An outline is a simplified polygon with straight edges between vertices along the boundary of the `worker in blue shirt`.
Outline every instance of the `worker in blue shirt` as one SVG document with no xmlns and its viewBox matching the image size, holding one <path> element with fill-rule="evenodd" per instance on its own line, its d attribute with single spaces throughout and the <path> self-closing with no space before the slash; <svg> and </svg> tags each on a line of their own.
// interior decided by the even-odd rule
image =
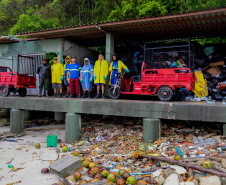
<svg viewBox="0 0 226 185">
<path fill-rule="evenodd" d="M 67 80 L 69 81 L 70 93 L 70 97 L 75 97 L 75 92 L 76 94 L 79 99 L 80 95 L 80 83 L 79 76 L 81 68 L 80 64 L 76 62 L 76 57 L 72 56 L 71 60 L 71 64 L 69 66 L 69 70 L 67 74 Z"/>
<path fill-rule="evenodd" d="M 67 93 L 65 97 L 69 97 L 70 95 L 70 90 L 69 81 L 67 79 L 67 74 L 69 70 L 69 66 L 71 63 L 70 55 L 69 57 L 68 55 L 65 59 L 64 71 L 65 75 L 64 78 L 65 76 L 65 80 L 64 80 L 66 88 L 67 88 Z"/>
</svg>

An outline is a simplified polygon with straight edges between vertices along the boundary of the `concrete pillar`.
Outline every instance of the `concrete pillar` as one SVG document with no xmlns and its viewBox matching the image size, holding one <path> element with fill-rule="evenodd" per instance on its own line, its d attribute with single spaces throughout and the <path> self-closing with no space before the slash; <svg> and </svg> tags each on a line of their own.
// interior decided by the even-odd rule
<svg viewBox="0 0 226 185">
<path fill-rule="evenodd" d="M 161 120 L 157 119 L 145 118 L 143 120 L 143 141 L 146 142 L 153 141 L 160 138 L 161 136 L 161 126 L 162 128 Z"/>
<path fill-rule="evenodd" d="M 60 48 L 58 52 L 59 52 L 57 55 L 57 56 L 59 63 L 62 63 L 62 57 L 64 46 L 64 41 L 62 38 L 60 44 L 59 48 Z"/>
<path fill-rule="evenodd" d="M 55 112 L 54 118 L 57 122 L 57 123 L 65 120 L 65 113 L 63 112 Z"/>
<path fill-rule="evenodd" d="M 114 54 L 114 35 L 110 34 L 106 34 L 106 46 L 105 55 L 105 59 L 108 63 L 109 66 L 112 60 L 112 54 Z M 108 74 L 108 77 L 106 81 L 105 90 L 105 96 L 108 96 L 109 80 L 110 78 Z"/>
<path fill-rule="evenodd" d="M 10 109 L 8 108 L 6 109 L 4 109 L 5 117 L 9 118 L 10 116 Z"/>
<path fill-rule="evenodd" d="M 24 125 L 25 121 L 24 116 L 25 118 L 24 114 L 24 110 L 15 109 L 11 109 L 10 112 L 10 132 L 13 133 L 19 134 L 24 132 Z"/>
<path fill-rule="evenodd" d="M 81 116 L 80 114 L 70 113 L 66 113 L 66 114 L 65 118 L 66 116 L 65 131 L 65 139 L 66 143 L 72 143 L 76 141 L 79 141 L 81 138 Z"/>
<path fill-rule="evenodd" d="M 106 47 L 105 56 L 105 60 L 107 60 L 108 64 L 110 64 L 112 60 L 112 55 L 114 52 L 114 36 L 111 34 L 106 34 Z"/>
<path fill-rule="evenodd" d="M 226 136 L 226 124 L 223 124 L 223 135 Z"/>
<path fill-rule="evenodd" d="M 29 120 L 30 118 L 30 112 L 32 111 L 28 110 L 24 110 L 24 117 L 25 121 Z"/>
</svg>

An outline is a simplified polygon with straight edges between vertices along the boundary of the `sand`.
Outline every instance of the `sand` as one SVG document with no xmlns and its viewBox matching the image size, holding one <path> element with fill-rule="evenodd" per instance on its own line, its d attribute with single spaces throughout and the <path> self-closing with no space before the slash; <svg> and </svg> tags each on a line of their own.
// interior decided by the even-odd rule
<svg viewBox="0 0 226 185">
<path fill-rule="evenodd" d="M 36 131 L 26 131 L 26 135 L 18 138 L 19 139 L 24 139 L 17 142 L 0 141 L 0 185 L 4 185 L 10 183 L 16 182 L 21 180 L 21 183 L 18 183 L 18 185 L 22 184 L 23 185 L 50 185 L 57 182 L 61 179 L 55 174 L 50 173 L 46 174 L 42 174 L 41 171 L 42 168 L 48 168 L 52 160 L 56 160 L 57 158 L 56 148 L 47 148 L 46 145 L 47 136 L 51 134 L 58 135 L 58 139 L 61 139 L 64 143 L 65 134 L 65 130 L 61 129 L 55 129 L 49 128 L 51 129 Z M 13 158 L 15 159 L 9 164 L 12 164 L 16 170 L 16 168 L 24 168 L 13 172 L 11 171 L 7 163 Z M 9 131 L 9 127 L 0 127 L 0 133 L 4 132 Z M 41 145 L 41 149 L 36 149 L 34 146 L 38 141 Z"/>
</svg>

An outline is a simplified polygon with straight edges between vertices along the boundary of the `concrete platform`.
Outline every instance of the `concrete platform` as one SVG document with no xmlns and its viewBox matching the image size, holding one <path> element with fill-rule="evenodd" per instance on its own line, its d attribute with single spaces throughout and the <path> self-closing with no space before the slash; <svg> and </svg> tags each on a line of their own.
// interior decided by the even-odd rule
<svg viewBox="0 0 226 185">
<path fill-rule="evenodd" d="M 41 97 L 43 98 L 29 96 L 23 97 L 15 96 L 11 96 L 7 97 L 0 97 L 0 108 L 5 108 L 25 110 L 47 111 L 58 112 L 62 112 L 82 114 L 93 114 L 106 115 L 119 116 L 136 117 L 156 119 L 166 119 L 181 120 L 198 121 L 215 122 L 226 123 L 226 105 L 219 103 L 211 104 L 204 102 L 167 102 L 157 101 L 135 100 L 126 100 L 120 99 L 116 100 L 110 99 L 88 99 L 66 98 L 49 98 Z"/>
</svg>

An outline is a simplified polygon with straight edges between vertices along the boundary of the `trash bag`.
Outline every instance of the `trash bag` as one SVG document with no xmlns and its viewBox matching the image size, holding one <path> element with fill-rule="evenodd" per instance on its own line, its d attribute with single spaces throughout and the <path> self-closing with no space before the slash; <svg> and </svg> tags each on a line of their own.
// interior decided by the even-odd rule
<svg viewBox="0 0 226 185">
<path fill-rule="evenodd" d="M 168 63 L 164 61 L 160 63 L 162 64 L 161 65 L 163 69 L 168 69 L 169 67 Z"/>
<path fill-rule="evenodd" d="M 210 56 L 214 51 L 214 46 L 208 46 L 204 48 L 204 51 L 207 56 Z"/>
<path fill-rule="evenodd" d="M 209 65 L 210 61 L 208 58 L 196 58 L 194 59 L 195 67 L 196 68 L 200 67 L 203 68 Z"/>
<path fill-rule="evenodd" d="M 204 77 L 207 81 L 211 81 L 212 79 L 212 75 L 210 73 L 206 72 L 202 74 L 204 75 Z"/>
<path fill-rule="evenodd" d="M 220 78 L 218 78 L 214 77 L 213 79 L 212 77 L 212 82 L 215 87 L 219 82 L 223 82 L 224 81 Z"/>
<path fill-rule="evenodd" d="M 220 75 L 220 79 L 223 81 L 226 81 L 226 73 L 221 73 Z"/>
<path fill-rule="evenodd" d="M 212 81 L 207 81 L 207 87 L 211 89 L 215 88 L 216 84 L 215 86 Z"/>
<path fill-rule="evenodd" d="M 219 92 L 213 92 L 211 97 L 212 97 L 213 100 L 222 101 L 223 99 L 223 98 L 220 94 Z"/>
<path fill-rule="evenodd" d="M 212 63 L 223 61 L 225 60 L 223 55 L 218 52 L 214 52 L 211 56 L 210 61 Z"/>
<path fill-rule="evenodd" d="M 170 65 L 170 68 L 177 68 L 177 64 L 174 62 L 173 61 Z"/>
<path fill-rule="evenodd" d="M 164 67 L 161 65 L 162 64 L 158 62 L 154 62 L 155 69 L 162 69 Z"/>
<path fill-rule="evenodd" d="M 220 95 L 222 96 L 226 96 L 226 89 L 223 89 L 219 91 Z"/>
<path fill-rule="evenodd" d="M 193 91 L 197 97 L 198 96 L 199 98 L 203 97 L 208 96 L 208 93 L 207 82 L 204 78 L 202 71 L 197 71 L 195 72 L 194 73 L 196 78 L 195 83 L 195 87 Z"/>
</svg>

